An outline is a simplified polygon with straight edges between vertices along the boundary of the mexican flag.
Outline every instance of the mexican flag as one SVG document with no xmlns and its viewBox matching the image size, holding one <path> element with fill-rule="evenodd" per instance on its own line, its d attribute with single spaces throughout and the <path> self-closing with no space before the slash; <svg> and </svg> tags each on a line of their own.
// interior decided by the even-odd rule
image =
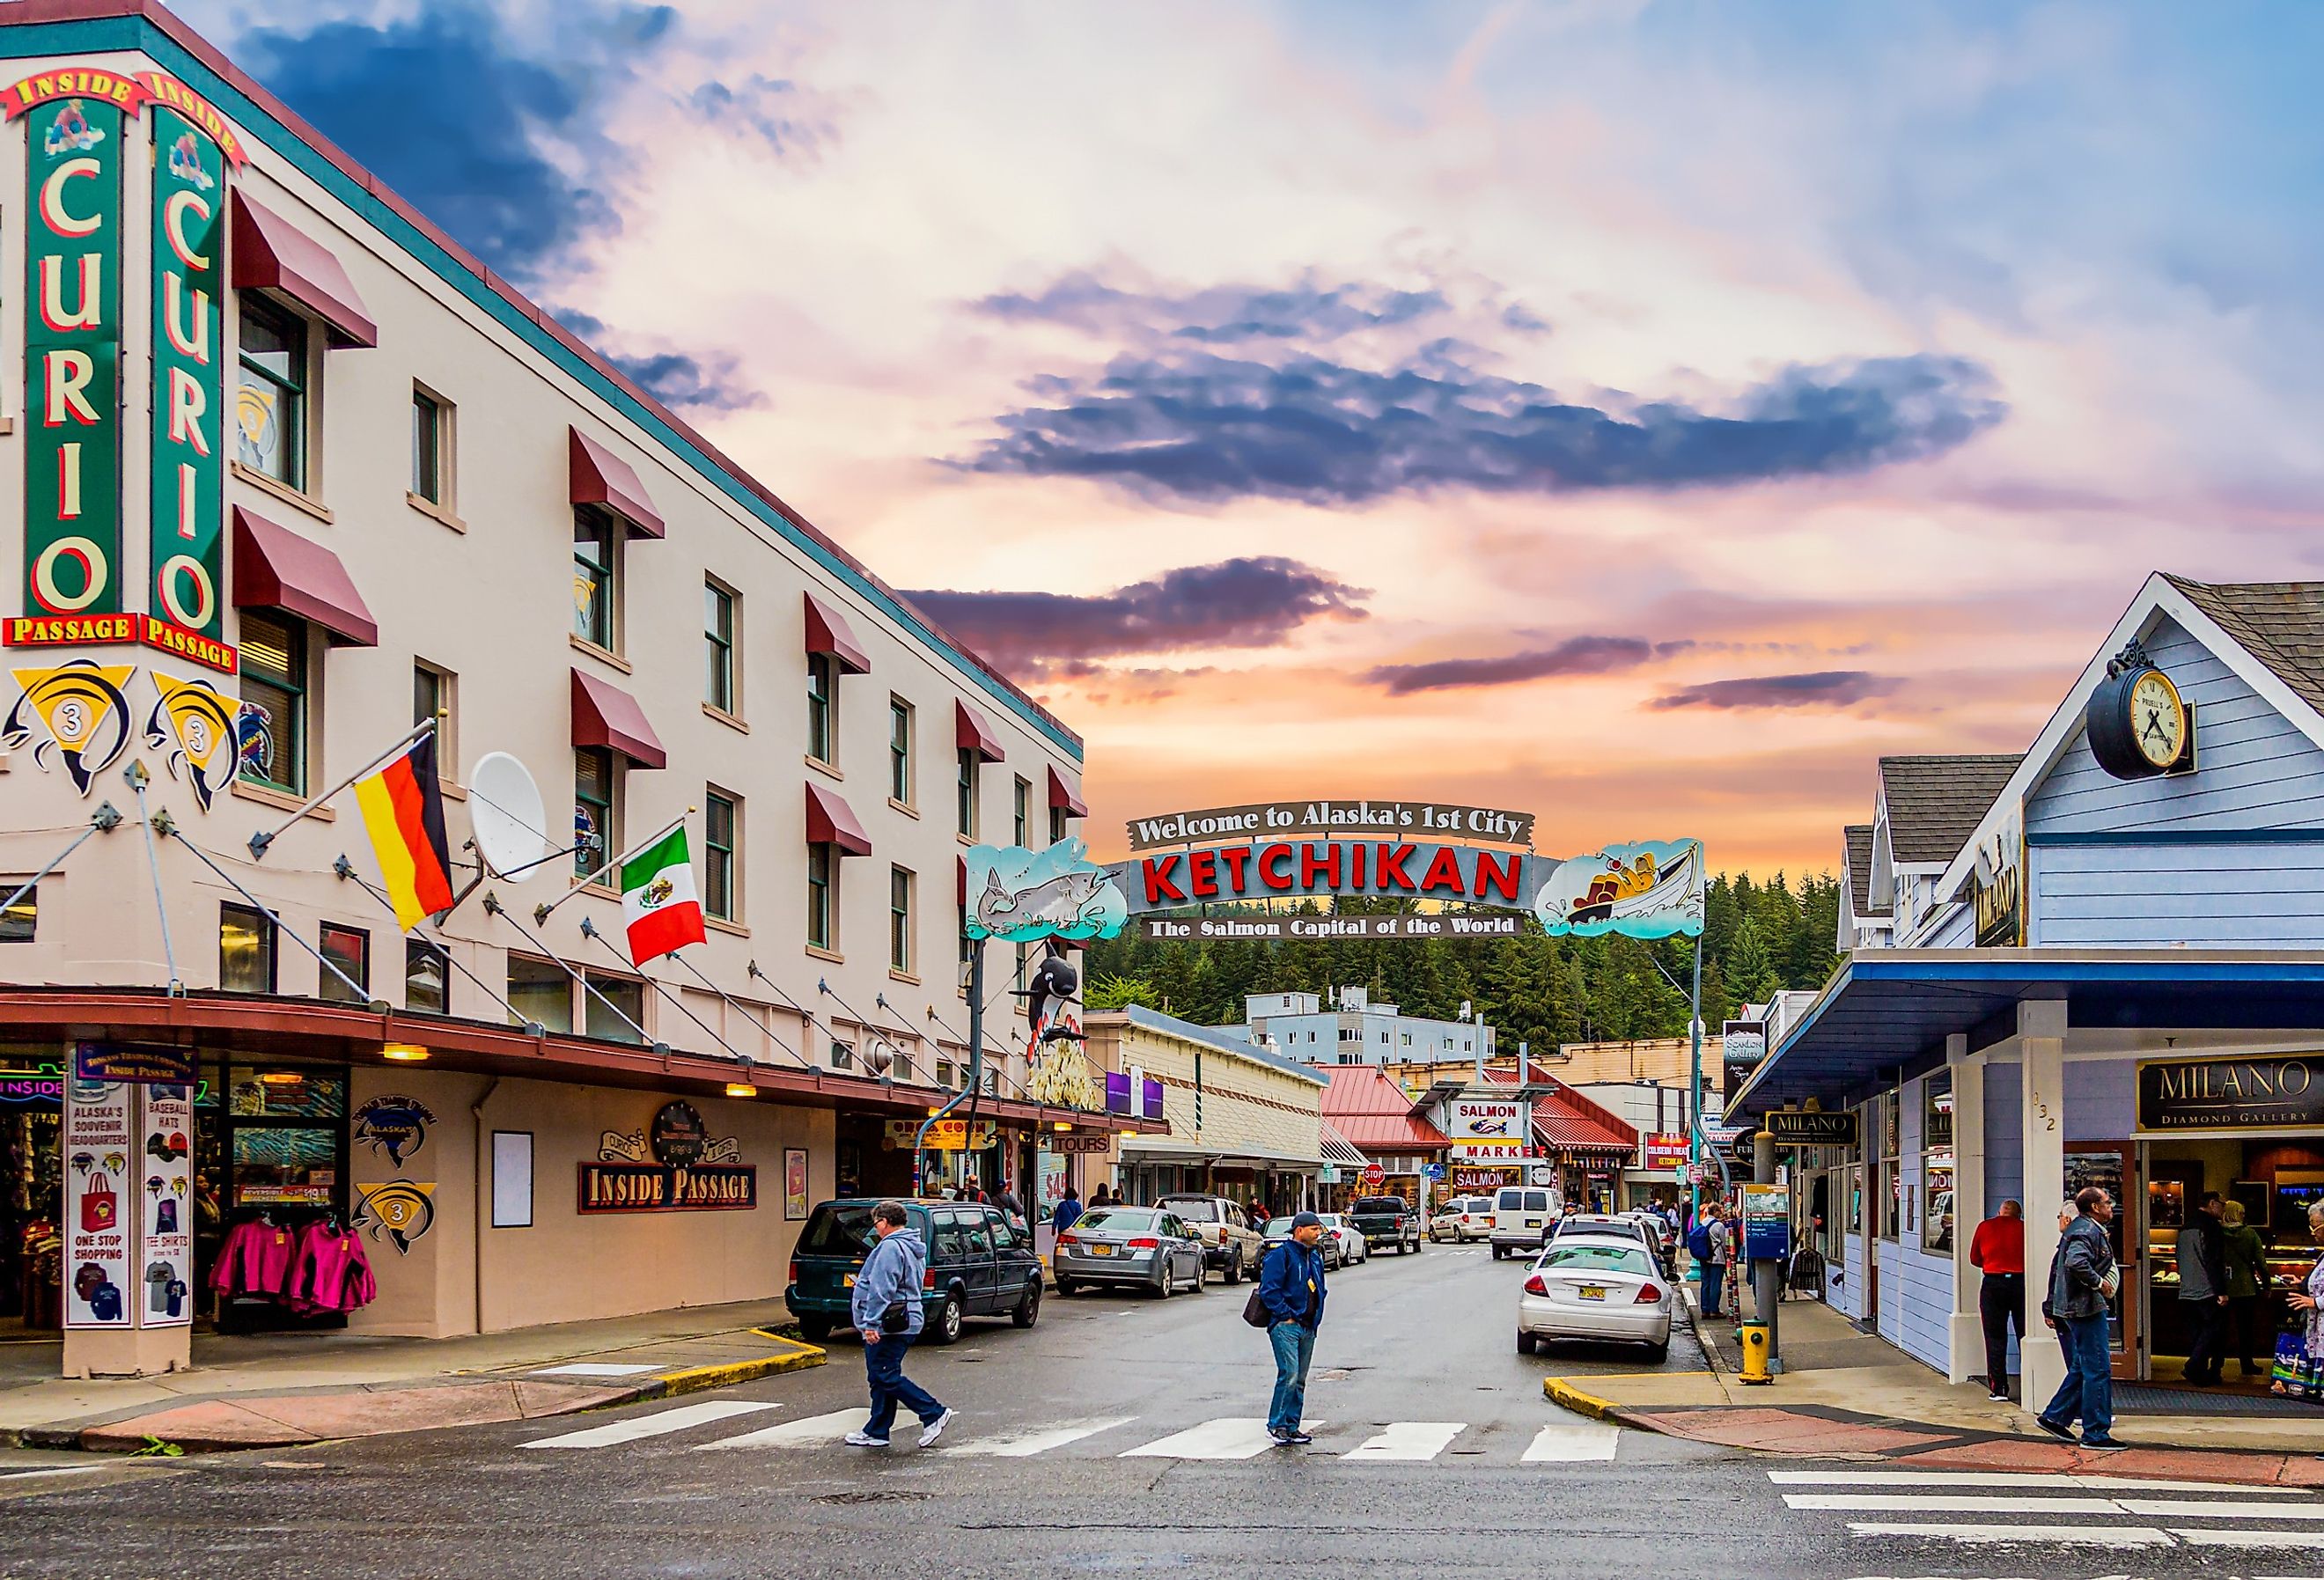
<svg viewBox="0 0 2324 1580">
<path fill-rule="evenodd" d="M 631 956 L 637 966 L 706 938 L 704 917 L 695 884 L 684 822 L 680 822 L 659 838 L 627 857 L 622 864 L 622 911 Z"/>
</svg>

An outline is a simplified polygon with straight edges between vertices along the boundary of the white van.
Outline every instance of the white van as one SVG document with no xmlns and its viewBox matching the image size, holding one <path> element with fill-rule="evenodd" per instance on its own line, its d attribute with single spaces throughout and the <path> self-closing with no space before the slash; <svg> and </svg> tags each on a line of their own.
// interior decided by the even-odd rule
<svg viewBox="0 0 2324 1580">
<path fill-rule="evenodd" d="M 1561 1209 L 1560 1194 L 1553 1188 L 1539 1187 L 1506 1187 L 1497 1192 L 1489 1243 L 1496 1261 L 1516 1251 L 1539 1252 L 1546 1243 L 1549 1227 Z"/>
</svg>

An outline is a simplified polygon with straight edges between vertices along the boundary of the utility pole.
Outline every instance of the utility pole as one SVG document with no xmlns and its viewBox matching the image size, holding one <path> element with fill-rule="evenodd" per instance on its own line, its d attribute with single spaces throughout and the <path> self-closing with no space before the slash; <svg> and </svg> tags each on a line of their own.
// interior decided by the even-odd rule
<svg viewBox="0 0 2324 1580">
<path fill-rule="evenodd" d="M 1700 1216 L 1701 1190 L 1698 1173 L 1702 1154 L 1702 1050 L 1704 1028 L 1701 1012 L 1702 937 L 1699 932 L 1695 937 L 1690 1029 L 1692 1044 L 1690 1109 L 1688 1118 L 1689 1150 L 1690 1224 Z"/>
</svg>

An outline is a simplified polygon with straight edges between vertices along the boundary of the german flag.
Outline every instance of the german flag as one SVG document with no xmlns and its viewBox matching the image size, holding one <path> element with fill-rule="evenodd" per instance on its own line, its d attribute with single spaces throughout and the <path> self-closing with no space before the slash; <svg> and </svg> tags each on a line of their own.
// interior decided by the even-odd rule
<svg viewBox="0 0 2324 1580">
<path fill-rule="evenodd" d="M 378 859 L 400 928 L 408 932 L 425 916 L 448 909 L 454 903 L 444 814 L 438 772 L 435 733 L 430 731 L 354 787 L 367 830 Z"/>
</svg>

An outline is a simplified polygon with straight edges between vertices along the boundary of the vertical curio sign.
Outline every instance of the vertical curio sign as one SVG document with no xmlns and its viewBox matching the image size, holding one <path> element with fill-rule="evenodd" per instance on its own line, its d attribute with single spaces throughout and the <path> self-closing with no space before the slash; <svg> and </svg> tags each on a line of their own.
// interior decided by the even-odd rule
<svg viewBox="0 0 2324 1580">
<path fill-rule="evenodd" d="M 224 239 L 224 164 L 218 143 L 176 111 L 157 105 L 152 115 L 154 170 L 152 193 L 152 462 L 151 523 L 152 611 L 181 632 L 215 641 L 222 635 L 223 365 L 221 304 Z"/>
<path fill-rule="evenodd" d="M 124 113 L 119 104 L 97 97 L 58 97 L 39 103 L 27 113 L 29 186 L 27 209 L 25 612 L 57 616 L 116 614 L 122 610 L 120 361 Z"/>
</svg>

